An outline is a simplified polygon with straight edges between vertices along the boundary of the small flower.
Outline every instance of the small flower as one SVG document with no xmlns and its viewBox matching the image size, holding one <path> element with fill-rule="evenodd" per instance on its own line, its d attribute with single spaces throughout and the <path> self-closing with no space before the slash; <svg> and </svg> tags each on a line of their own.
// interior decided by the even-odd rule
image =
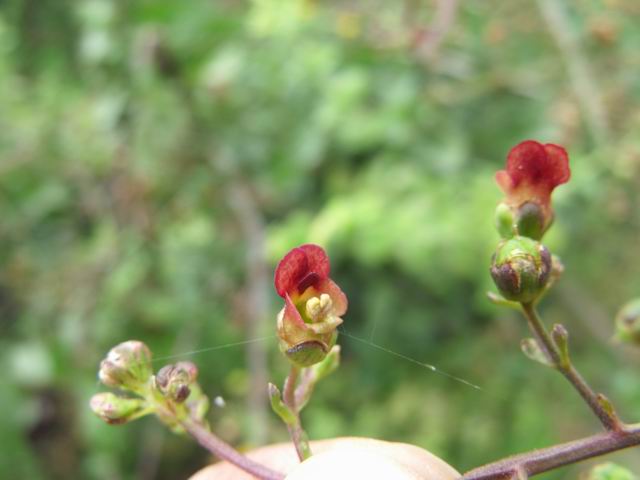
<svg viewBox="0 0 640 480">
<path fill-rule="evenodd" d="M 111 349 L 104 360 L 100 363 L 99 378 L 102 383 L 107 386 L 130 390 L 137 393 L 142 393 L 144 388 L 152 374 L 151 359 L 151 353 L 148 347 L 140 341 L 131 340 L 122 343 Z"/>
<path fill-rule="evenodd" d="M 281 349 L 291 361 L 300 366 L 309 366 L 322 360 L 328 353 L 335 340 L 337 327 L 342 323 L 341 317 L 346 312 L 348 303 L 346 297 L 339 287 L 329 278 L 330 268 L 329 260 L 324 250 L 317 245 L 307 244 L 293 249 L 281 260 L 276 269 L 274 282 L 277 293 L 285 300 L 285 306 L 278 315 L 277 329 L 280 340 Z"/>
<path fill-rule="evenodd" d="M 563 147 L 553 144 L 543 144 L 529 139 L 517 145 L 508 153 L 506 169 L 496 172 L 496 181 L 506 195 L 504 202 L 509 210 L 499 207 L 498 214 L 498 227 L 501 234 L 506 238 L 515 235 L 520 235 L 539 240 L 552 223 L 553 219 L 553 211 L 551 207 L 551 194 L 557 186 L 567 182 L 570 178 L 570 172 L 568 155 Z M 511 233 L 504 225 L 511 223 Z M 508 213 L 512 214 L 507 220 Z"/>
</svg>

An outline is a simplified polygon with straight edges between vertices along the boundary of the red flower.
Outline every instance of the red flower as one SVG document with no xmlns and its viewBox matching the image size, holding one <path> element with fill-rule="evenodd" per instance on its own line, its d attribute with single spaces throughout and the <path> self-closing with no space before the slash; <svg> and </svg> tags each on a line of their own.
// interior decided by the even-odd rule
<svg viewBox="0 0 640 480">
<path fill-rule="evenodd" d="M 278 316 L 278 332 L 281 342 L 281 349 L 297 363 L 307 366 L 324 358 L 335 341 L 336 329 L 342 322 L 341 316 L 346 312 L 348 303 L 346 297 L 339 287 L 329 278 L 330 268 L 329 260 L 324 250 L 317 245 L 307 244 L 293 249 L 281 260 L 276 269 L 274 282 L 277 293 L 285 300 L 285 305 Z"/>
<path fill-rule="evenodd" d="M 550 203 L 551 193 L 557 186 L 567 182 L 570 178 L 570 172 L 568 155 L 563 147 L 553 144 L 544 144 L 531 140 L 527 140 L 515 146 L 508 154 L 506 170 L 501 170 L 496 173 L 496 181 L 506 195 L 506 203 L 518 217 L 517 213 L 526 204 L 536 205 L 540 208 L 541 218 L 541 232 L 544 233 L 551 223 L 553 218 L 553 213 Z"/>
</svg>

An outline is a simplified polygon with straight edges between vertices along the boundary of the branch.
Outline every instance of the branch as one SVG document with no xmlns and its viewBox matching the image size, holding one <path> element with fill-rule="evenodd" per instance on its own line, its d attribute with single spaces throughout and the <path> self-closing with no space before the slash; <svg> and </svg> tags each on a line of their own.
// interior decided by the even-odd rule
<svg viewBox="0 0 640 480">
<path fill-rule="evenodd" d="M 436 0 L 436 9 L 433 21 L 427 28 L 419 32 L 415 45 L 415 49 L 418 56 L 424 60 L 428 61 L 432 61 L 437 55 L 439 48 L 445 37 L 454 24 L 458 7 L 458 0 Z"/>
<path fill-rule="evenodd" d="M 589 406 L 593 412 L 607 430 L 617 431 L 621 429 L 622 425 L 609 403 L 604 396 L 596 394 L 591 388 L 573 365 L 565 352 L 561 352 L 558 345 L 552 339 L 543 324 L 537 313 L 532 303 L 523 303 L 522 308 L 525 316 L 543 351 L 553 366 L 565 376 Z"/>
<path fill-rule="evenodd" d="M 286 477 L 283 473 L 277 472 L 261 464 L 257 463 L 243 455 L 210 431 L 203 425 L 192 420 L 187 420 L 180 423 L 184 429 L 203 447 L 219 458 L 225 460 L 261 480 L 282 480 Z"/>
<path fill-rule="evenodd" d="M 567 16 L 563 2 L 558 2 L 554 0 L 537 0 L 538 6 L 550 32 L 556 42 L 566 64 L 570 81 L 580 104 L 582 108 L 583 114 L 593 139 L 598 143 L 605 143 L 610 134 L 610 130 L 606 112 L 587 57 L 582 50 L 577 36 L 573 33 L 571 23 Z"/>
<path fill-rule="evenodd" d="M 528 477 L 615 451 L 635 446 L 640 445 L 640 423 L 623 427 L 619 430 L 609 431 L 582 439 L 517 455 L 471 470 L 463 475 L 463 480 L 506 480 L 512 478 Z"/>
</svg>

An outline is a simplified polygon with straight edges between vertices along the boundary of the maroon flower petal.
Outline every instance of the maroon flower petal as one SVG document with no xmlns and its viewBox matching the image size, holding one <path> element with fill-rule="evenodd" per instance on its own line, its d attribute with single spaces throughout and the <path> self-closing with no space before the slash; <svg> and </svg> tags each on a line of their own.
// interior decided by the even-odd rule
<svg viewBox="0 0 640 480">
<path fill-rule="evenodd" d="M 309 270 L 318 274 L 321 279 L 327 278 L 330 273 L 330 264 L 328 256 L 323 248 L 315 244 L 305 244 L 297 248 L 306 253 L 309 264 Z"/>
<path fill-rule="evenodd" d="M 559 145 L 551 144 L 546 144 L 545 149 L 549 157 L 549 170 L 550 180 L 552 181 L 553 187 L 560 185 L 569 181 L 571 174 L 568 155 L 565 149 Z"/>
<path fill-rule="evenodd" d="M 568 156 L 564 148 L 554 144 L 544 144 L 531 140 L 527 140 L 514 147 L 508 154 L 506 169 L 496 173 L 496 181 L 508 197 L 519 202 L 525 200 L 529 197 L 536 198 L 544 204 L 548 204 L 550 194 L 556 186 L 567 182 L 570 177 L 570 173 Z"/>
<path fill-rule="evenodd" d="M 277 293 L 283 298 L 287 292 L 301 294 L 309 287 L 314 285 L 328 277 L 330 269 L 329 260 L 325 252 L 320 246 L 312 244 L 306 244 L 293 249 L 280 261 L 276 269 L 274 282 Z"/>
</svg>

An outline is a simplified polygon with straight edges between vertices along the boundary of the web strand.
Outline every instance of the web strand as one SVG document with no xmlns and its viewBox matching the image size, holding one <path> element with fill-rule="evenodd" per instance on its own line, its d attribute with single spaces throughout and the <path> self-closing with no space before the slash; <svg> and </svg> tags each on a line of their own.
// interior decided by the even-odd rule
<svg viewBox="0 0 640 480">
<path fill-rule="evenodd" d="M 266 336 L 247 340 L 229 343 L 201 349 L 190 351 L 185 352 L 178 354 L 163 356 L 154 358 L 153 362 L 164 360 L 175 359 L 199 354 L 203 353 L 235 347 L 263 341 L 276 338 L 275 334 L 274 335 Z"/>
<path fill-rule="evenodd" d="M 343 328 L 339 331 L 347 337 L 363 344 L 368 345 L 386 353 L 427 369 L 428 370 L 446 377 L 470 387 L 476 390 L 482 391 L 481 387 L 460 377 L 455 376 L 437 368 L 434 365 L 419 361 L 415 359 L 377 344 L 362 338 L 349 334 Z"/>
<path fill-rule="evenodd" d="M 369 340 L 347 333 L 344 328 L 340 328 L 340 333 L 348 338 L 411 363 L 443 376 L 479 391 L 483 390 L 481 387 L 463 378 L 451 374 L 438 368 L 431 364 L 423 362 L 375 343 Z M 199 354 L 236 347 L 258 342 L 275 339 L 277 335 L 270 335 L 262 337 L 219 345 L 172 355 L 157 357 L 152 360 L 155 362 L 165 360 L 176 359 Z"/>
</svg>

